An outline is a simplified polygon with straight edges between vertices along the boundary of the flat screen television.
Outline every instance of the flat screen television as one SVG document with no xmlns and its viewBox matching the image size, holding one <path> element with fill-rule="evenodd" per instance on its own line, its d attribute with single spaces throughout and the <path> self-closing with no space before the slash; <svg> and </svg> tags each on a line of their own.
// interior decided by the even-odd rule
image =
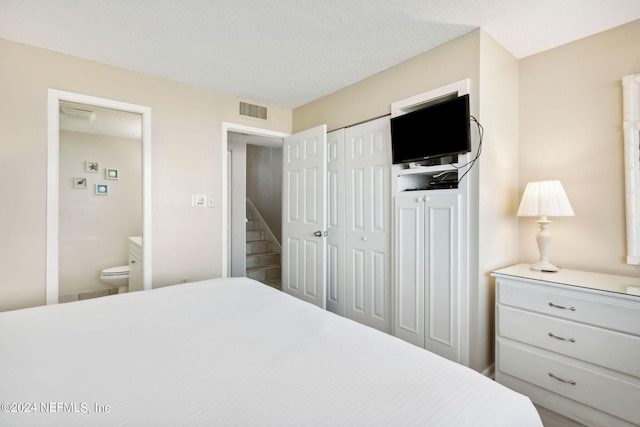
<svg viewBox="0 0 640 427">
<path fill-rule="evenodd" d="M 448 98 L 442 101 L 391 119 L 391 130 L 392 160 L 394 164 L 413 162 L 417 162 L 428 159 L 464 153 L 471 151 L 470 128 L 469 94 L 453 98 Z"/>
</svg>

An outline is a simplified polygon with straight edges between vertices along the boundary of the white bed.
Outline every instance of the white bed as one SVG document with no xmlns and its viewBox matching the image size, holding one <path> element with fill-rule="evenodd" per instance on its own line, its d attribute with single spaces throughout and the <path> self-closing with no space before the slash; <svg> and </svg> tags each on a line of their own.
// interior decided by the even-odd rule
<svg viewBox="0 0 640 427">
<path fill-rule="evenodd" d="M 0 425 L 129 426 L 438 426 L 542 427 L 537 413 L 530 400 L 471 370 L 385 334 L 320 309 L 247 278 L 239 278 L 206 281 L 77 302 L 0 313 Z"/>
</svg>

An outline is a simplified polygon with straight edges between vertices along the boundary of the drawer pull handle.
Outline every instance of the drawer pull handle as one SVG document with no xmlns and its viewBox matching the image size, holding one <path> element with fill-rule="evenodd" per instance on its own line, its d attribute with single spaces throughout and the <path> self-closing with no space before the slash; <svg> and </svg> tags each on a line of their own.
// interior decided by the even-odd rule
<svg viewBox="0 0 640 427">
<path fill-rule="evenodd" d="M 572 385 L 576 385 L 576 382 L 573 380 L 566 380 L 559 377 L 558 377 L 552 373 L 548 373 L 549 376 L 561 382 L 566 383 Z"/>
<path fill-rule="evenodd" d="M 573 338 L 566 338 L 558 336 L 550 332 L 549 331 L 548 335 L 553 338 L 555 338 L 559 340 L 574 342 L 576 342 L 577 341 Z"/>
<path fill-rule="evenodd" d="M 553 304 L 555 303 L 549 302 L 548 305 L 555 308 L 567 310 L 574 311 L 576 311 L 576 308 L 574 307 L 569 307 Z"/>
</svg>

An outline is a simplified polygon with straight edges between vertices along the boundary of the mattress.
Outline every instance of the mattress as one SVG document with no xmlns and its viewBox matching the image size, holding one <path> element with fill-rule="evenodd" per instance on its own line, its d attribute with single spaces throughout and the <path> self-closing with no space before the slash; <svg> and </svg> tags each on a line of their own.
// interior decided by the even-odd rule
<svg viewBox="0 0 640 427">
<path fill-rule="evenodd" d="M 0 425 L 129 426 L 438 426 L 542 427 L 539 416 L 529 399 L 473 371 L 386 334 L 341 317 L 244 277 L 205 281 L 76 302 L 0 313 Z"/>
</svg>

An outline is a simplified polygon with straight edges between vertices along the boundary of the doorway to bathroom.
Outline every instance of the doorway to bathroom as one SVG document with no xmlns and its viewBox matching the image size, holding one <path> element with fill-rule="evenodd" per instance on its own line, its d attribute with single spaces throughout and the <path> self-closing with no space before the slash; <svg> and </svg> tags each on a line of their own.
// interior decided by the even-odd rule
<svg viewBox="0 0 640 427">
<path fill-rule="evenodd" d="M 47 304 L 72 301 L 124 291 L 129 284 L 129 269 L 132 277 L 138 275 L 136 290 L 151 289 L 151 179 L 150 157 L 151 137 L 150 130 L 151 110 L 147 107 L 73 93 L 49 90 L 48 142 L 47 267 Z M 130 247 L 139 258 L 130 258 Z"/>
</svg>

